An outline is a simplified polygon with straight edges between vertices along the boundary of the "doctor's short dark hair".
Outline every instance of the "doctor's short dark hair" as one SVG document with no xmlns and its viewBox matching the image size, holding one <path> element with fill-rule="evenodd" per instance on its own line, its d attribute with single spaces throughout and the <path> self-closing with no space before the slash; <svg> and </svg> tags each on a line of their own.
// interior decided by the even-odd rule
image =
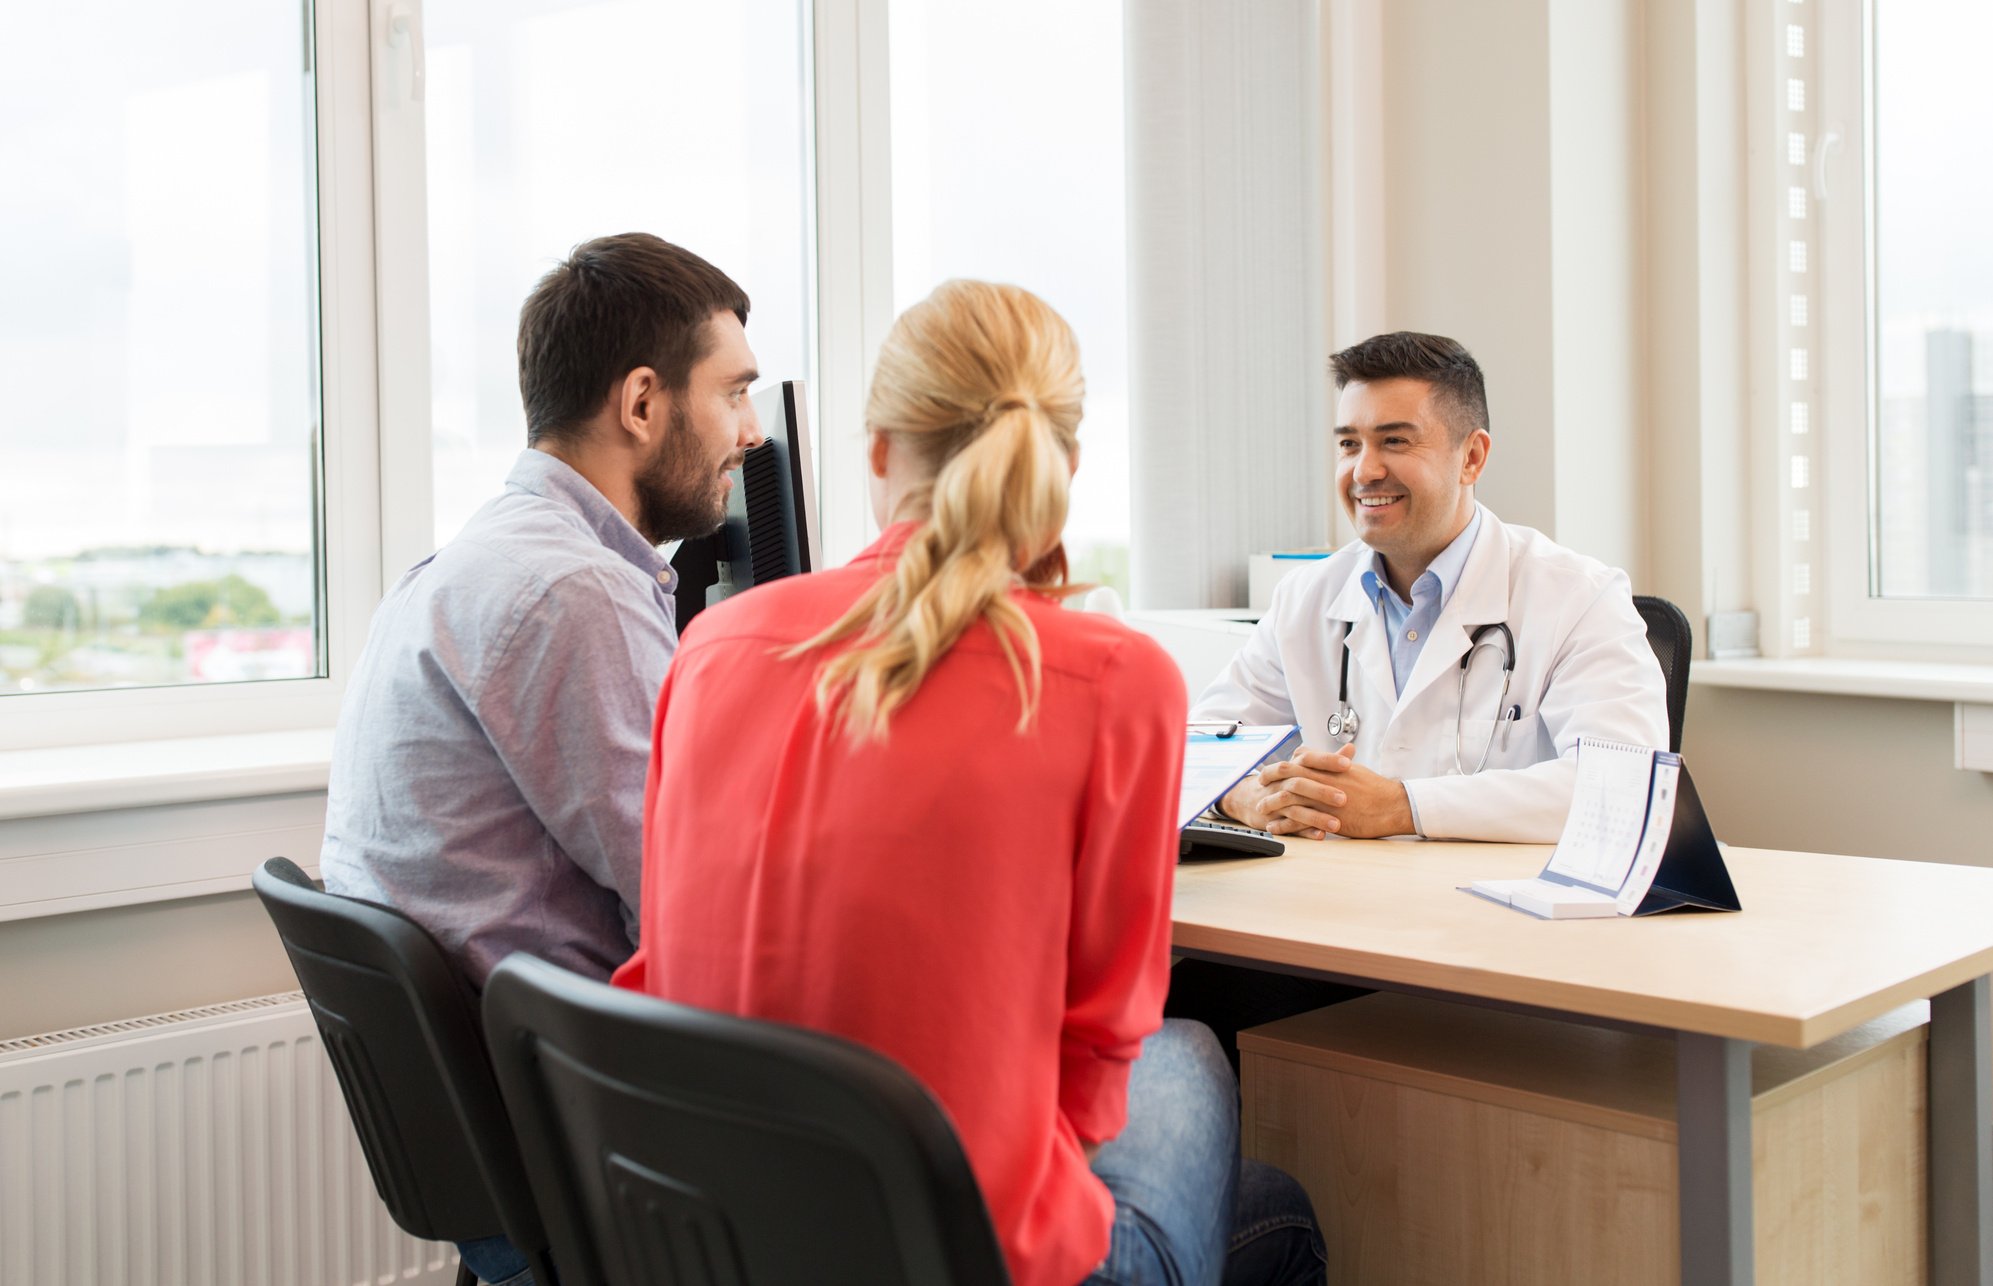
<svg viewBox="0 0 1993 1286">
<path fill-rule="evenodd" d="M 520 387 L 526 415 L 529 445 L 545 441 L 575 441 L 611 391 L 633 369 L 650 366 L 668 391 L 683 391 L 693 367 L 712 350 L 708 321 L 721 310 L 731 311 L 745 325 L 750 307 L 747 295 L 732 279 L 698 255 L 647 233 L 625 233 L 584 242 L 539 281 L 520 311 L 517 344 Z"/>
<path fill-rule="evenodd" d="M 1489 415 L 1482 369 L 1466 348 L 1452 338 L 1415 332 L 1395 332 L 1374 336 L 1334 354 L 1330 360 L 1338 391 L 1353 381 L 1370 383 L 1399 378 L 1425 381 L 1433 389 L 1435 409 L 1446 422 L 1456 445 L 1478 430 L 1489 430 Z"/>
</svg>

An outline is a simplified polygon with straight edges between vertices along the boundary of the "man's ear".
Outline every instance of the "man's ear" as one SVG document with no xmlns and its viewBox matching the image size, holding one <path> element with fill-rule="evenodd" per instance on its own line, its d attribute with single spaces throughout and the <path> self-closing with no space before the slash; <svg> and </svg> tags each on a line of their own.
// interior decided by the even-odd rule
<svg viewBox="0 0 1993 1286">
<path fill-rule="evenodd" d="M 882 479 L 886 477 L 887 464 L 891 443 L 886 433 L 871 429 L 868 433 L 868 459 L 871 476 Z"/>
<path fill-rule="evenodd" d="M 642 445 L 649 446 L 664 430 L 669 418 L 669 395 L 663 388 L 654 369 L 646 366 L 633 369 L 625 375 L 618 389 L 618 421 L 620 428 Z"/>
<path fill-rule="evenodd" d="M 1463 485 L 1474 485 L 1486 465 L 1492 442 L 1491 436 L 1486 429 L 1476 429 L 1469 437 L 1465 445 L 1461 476 Z"/>
</svg>

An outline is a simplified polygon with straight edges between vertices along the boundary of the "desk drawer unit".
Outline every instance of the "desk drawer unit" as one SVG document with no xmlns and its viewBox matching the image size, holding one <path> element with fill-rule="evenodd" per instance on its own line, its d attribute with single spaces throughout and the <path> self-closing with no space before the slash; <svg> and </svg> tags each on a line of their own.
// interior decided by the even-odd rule
<svg viewBox="0 0 1993 1286">
<path fill-rule="evenodd" d="M 1680 1281 L 1674 1046 L 1671 1040 L 1400 995 L 1377 994 L 1242 1033 L 1243 1142 L 1246 1154 L 1286 1167 L 1309 1189 L 1330 1245 L 1331 1282 L 1394 1286 L 1667 1284 Z M 1804 1052 L 1760 1045 L 1753 1056 L 1751 1104 L 1756 1281 L 1760 1284 L 1914 1286 L 1927 1280 L 1926 1005 L 1918 1002 Z"/>
</svg>

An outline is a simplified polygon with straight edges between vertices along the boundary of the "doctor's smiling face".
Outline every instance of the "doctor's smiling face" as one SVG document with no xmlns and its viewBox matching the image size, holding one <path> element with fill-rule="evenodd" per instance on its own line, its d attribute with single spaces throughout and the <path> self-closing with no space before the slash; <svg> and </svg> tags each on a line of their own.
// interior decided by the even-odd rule
<svg viewBox="0 0 1993 1286">
<path fill-rule="evenodd" d="M 1446 402 L 1428 381 L 1414 378 L 1352 379 L 1343 385 L 1338 404 L 1335 443 L 1338 492 L 1359 538 L 1382 555 L 1394 590 L 1408 598 L 1411 585 L 1466 526 L 1474 510 L 1472 488 L 1486 462 L 1492 439 L 1484 427 L 1463 428 L 1448 421 Z"/>
</svg>

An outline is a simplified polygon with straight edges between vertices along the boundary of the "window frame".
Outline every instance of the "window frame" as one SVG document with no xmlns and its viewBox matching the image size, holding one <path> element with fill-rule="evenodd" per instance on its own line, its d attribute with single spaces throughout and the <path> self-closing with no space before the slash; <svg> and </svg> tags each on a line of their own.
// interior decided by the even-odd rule
<svg viewBox="0 0 1993 1286">
<path fill-rule="evenodd" d="M 320 489 L 317 540 L 318 608 L 326 647 L 327 677 L 12 694 L 0 700 L 0 752 L 329 727 L 379 593 L 380 498 L 374 362 L 375 281 L 370 103 L 362 83 L 369 62 L 365 9 L 341 0 L 300 0 L 314 35 L 310 82 L 315 105 L 319 418 L 315 439 Z"/>
<path fill-rule="evenodd" d="M 1828 650 L 1833 653 L 1935 660 L 1993 661 L 1993 600 L 1888 599 L 1874 592 L 1879 484 L 1876 428 L 1881 413 L 1875 335 L 1878 281 L 1876 247 L 1874 0 L 1820 0 L 1818 19 L 1821 110 L 1809 175 L 1819 216 L 1822 374 L 1821 405 L 1827 503 L 1821 515 L 1826 552 Z"/>
<path fill-rule="evenodd" d="M 879 529 L 871 509 L 863 411 L 869 373 L 893 320 L 891 125 L 887 0 L 814 0 L 805 7 L 813 57 L 809 71 L 814 115 L 812 138 L 816 188 L 812 250 L 817 302 L 813 320 L 819 388 L 809 390 L 818 472 L 819 533 L 826 567 L 841 565 L 868 545 Z"/>
</svg>

